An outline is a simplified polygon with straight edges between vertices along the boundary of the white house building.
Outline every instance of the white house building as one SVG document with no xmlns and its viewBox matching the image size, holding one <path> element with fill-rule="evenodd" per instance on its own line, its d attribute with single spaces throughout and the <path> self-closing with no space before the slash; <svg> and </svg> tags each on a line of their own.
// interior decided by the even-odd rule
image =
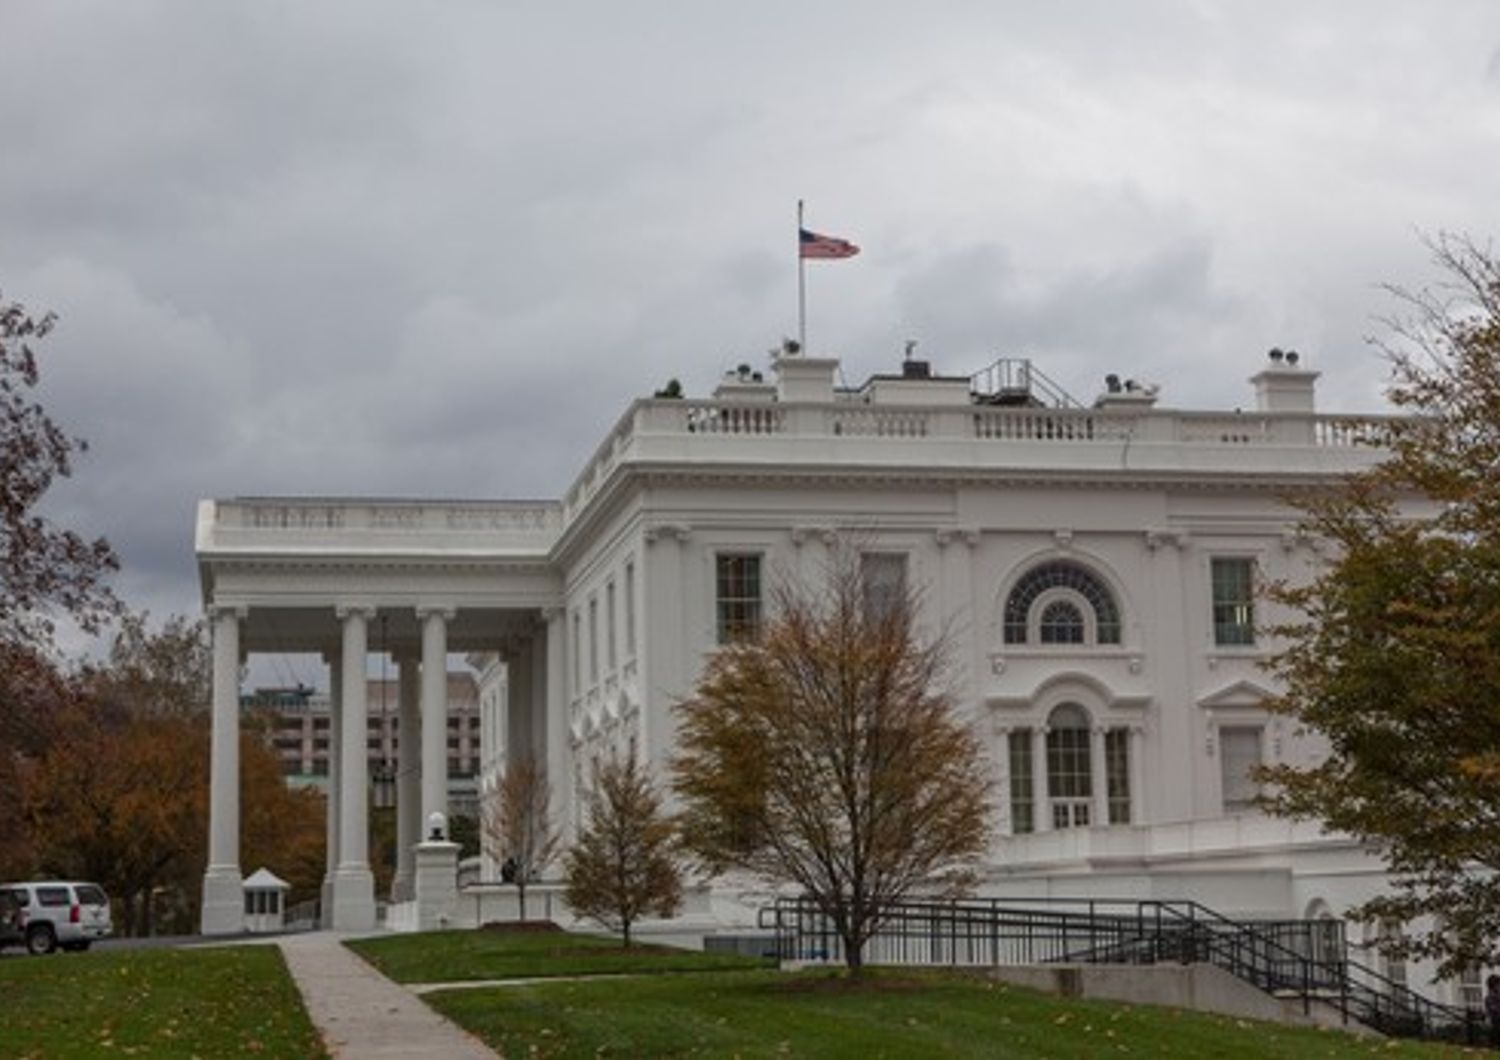
<svg viewBox="0 0 1500 1060">
<path fill-rule="evenodd" d="M 334 926 L 367 929 L 375 916 L 366 834 L 366 665 L 376 616 L 400 678 L 400 730 L 422 738 L 401 743 L 399 899 L 411 893 L 411 846 L 446 797 L 446 654 L 467 651 L 480 669 L 481 787 L 523 754 L 545 761 L 561 818 L 572 827 L 589 760 L 630 737 L 658 764 L 674 746 L 672 704 L 690 690 L 714 646 L 761 620 L 773 578 L 815 578 L 831 543 L 849 534 L 875 575 L 921 585 L 932 626 L 952 622 L 962 705 L 985 738 L 997 776 L 997 828 L 985 890 L 997 894 L 1192 898 L 1230 914 L 1285 917 L 1336 915 L 1385 886 L 1383 867 L 1347 840 L 1256 813 L 1249 771 L 1255 763 L 1314 761 L 1320 746 L 1263 708 L 1273 692 L 1253 589 L 1259 579 L 1303 576 L 1317 553 L 1297 531 L 1287 494 L 1371 465 L 1379 451 L 1359 444 L 1377 418 L 1321 415 L 1314 408 L 1315 373 L 1278 351 L 1252 377 L 1244 411 L 1186 411 L 1163 407 L 1154 389 L 1113 383 L 1089 408 L 1072 401 L 1024 362 L 1001 362 L 974 378 L 934 376 L 921 361 L 852 389 L 837 387 L 837 361 L 789 354 L 774 361 L 769 382 L 750 372 L 728 376 L 710 399 L 641 398 L 624 411 L 561 500 L 442 502 L 323 498 L 245 498 L 200 502 L 196 546 L 215 642 L 212 832 L 203 917 L 205 932 L 238 930 L 241 912 L 235 731 L 242 655 L 260 651 L 322 651 L 330 664 L 335 713 L 328 894 Z"/>
</svg>

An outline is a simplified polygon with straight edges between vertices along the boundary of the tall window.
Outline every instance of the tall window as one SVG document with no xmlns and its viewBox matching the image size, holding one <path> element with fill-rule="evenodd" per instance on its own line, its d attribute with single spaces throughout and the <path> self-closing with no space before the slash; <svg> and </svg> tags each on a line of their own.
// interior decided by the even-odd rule
<svg viewBox="0 0 1500 1060">
<path fill-rule="evenodd" d="M 616 584 L 612 580 L 607 584 L 606 597 L 607 664 L 608 672 L 613 672 L 617 666 L 616 609 Z"/>
<path fill-rule="evenodd" d="M 581 685 L 582 631 L 581 614 L 575 609 L 572 614 L 572 671 L 573 683 L 575 692 Z"/>
<path fill-rule="evenodd" d="M 1082 708 L 1073 704 L 1064 704 L 1052 712 L 1046 739 L 1048 779 L 1048 792 L 1054 828 L 1087 827 L 1090 823 L 1092 787 L 1089 720 Z"/>
<path fill-rule="evenodd" d="M 1254 645 L 1254 633 L 1252 559 L 1240 557 L 1215 557 L 1211 561 L 1212 608 L 1215 642 L 1217 646 Z"/>
<path fill-rule="evenodd" d="M 626 564 L 624 576 L 624 606 L 625 648 L 627 657 L 633 657 L 636 653 L 635 579 L 635 564 L 631 562 Z"/>
<path fill-rule="evenodd" d="M 1011 730 L 1008 737 L 1009 789 L 1012 832 L 1017 835 L 1035 831 L 1034 780 L 1032 753 L 1032 734 L 1030 729 Z"/>
<path fill-rule="evenodd" d="M 1069 561 L 1048 561 L 1031 568 L 1016 584 L 1007 597 L 1004 610 L 1004 641 L 1008 644 L 1026 644 L 1032 637 L 1033 607 L 1043 595 L 1062 595 L 1079 619 L 1080 641 L 1056 640 L 1051 643 L 1082 643 L 1086 638 L 1086 625 L 1083 621 L 1084 609 L 1092 613 L 1095 642 L 1099 644 L 1119 644 L 1121 640 L 1121 623 L 1118 605 L 1108 587 L 1090 570 L 1078 563 Z M 1050 613 L 1053 619 L 1052 633 L 1071 635 L 1072 625 L 1061 620 L 1072 617 L 1057 609 L 1054 600 L 1042 604 L 1044 616 Z M 1039 618 L 1036 639 L 1043 639 Z M 1062 590 L 1063 594 L 1053 594 L 1051 590 Z"/>
<path fill-rule="evenodd" d="M 1225 813 L 1245 812 L 1253 808 L 1259 789 L 1258 783 L 1251 776 L 1252 771 L 1262 764 L 1261 745 L 1261 728 L 1257 726 L 1230 726 L 1219 728 L 1223 807 Z"/>
<path fill-rule="evenodd" d="M 597 597 L 591 597 L 588 604 L 589 678 L 591 683 L 597 683 L 599 676 L 599 658 L 598 601 Z"/>
<path fill-rule="evenodd" d="M 753 639 L 758 633 L 762 612 L 761 581 L 761 558 L 758 554 L 724 553 L 716 556 L 716 601 L 717 639 L 720 644 L 745 639 Z"/>
<path fill-rule="evenodd" d="M 1105 735 L 1106 790 L 1108 806 L 1108 824 L 1131 824 L 1129 741 L 1130 737 L 1129 730 L 1124 728 L 1111 728 Z"/>
<path fill-rule="evenodd" d="M 904 602 L 906 591 L 906 578 L 907 558 L 904 553 L 865 553 L 860 555 L 860 573 L 866 614 L 872 621 L 879 622 L 889 615 Z"/>
</svg>

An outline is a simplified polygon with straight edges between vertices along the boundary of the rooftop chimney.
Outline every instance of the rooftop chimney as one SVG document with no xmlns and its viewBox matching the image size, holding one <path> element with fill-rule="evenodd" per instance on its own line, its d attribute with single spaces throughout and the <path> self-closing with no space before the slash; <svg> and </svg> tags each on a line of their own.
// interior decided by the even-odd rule
<svg viewBox="0 0 1500 1060">
<path fill-rule="evenodd" d="M 1268 365 L 1250 379 L 1255 388 L 1257 410 L 1263 412 L 1299 412 L 1310 413 L 1315 411 L 1315 382 L 1320 373 L 1301 367 L 1301 358 L 1297 351 L 1272 348 L 1268 353 Z"/>
</svg>

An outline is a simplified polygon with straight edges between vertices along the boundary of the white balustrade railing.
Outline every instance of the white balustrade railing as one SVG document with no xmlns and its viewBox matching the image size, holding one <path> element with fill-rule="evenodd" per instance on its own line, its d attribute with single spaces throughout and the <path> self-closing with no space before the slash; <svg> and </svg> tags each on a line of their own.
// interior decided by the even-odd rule
<svg viewBox="0 0 1500 1060">
<path fill-rule="evenodd" d="M 844 401 L 817 404 L 669 399 L 640 400 L 628 411 L 569 490 L 563 505 L 563 522 L 572 522 L 638 438 L 680 435 L 774 439 L 799 438 L 969 440 L 1071 444 L 1141 442 L 1238 447 L 1269 445 L 1299 445 L 1340 448 L 1377 444 L 1391 418 L 1375 416 L 1333 416 L 1308 413 L 1207 413 L 1152 409 L 1125 411 L 1102 409 L 1006 407 L 942 408 L 862 405 Z"/>
</svg>

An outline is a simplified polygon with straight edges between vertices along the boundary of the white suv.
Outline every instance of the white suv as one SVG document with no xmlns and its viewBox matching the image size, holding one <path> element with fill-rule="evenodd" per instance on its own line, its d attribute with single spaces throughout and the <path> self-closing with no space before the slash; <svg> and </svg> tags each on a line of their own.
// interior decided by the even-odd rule
<svg viewBox="0 0 1500 1060">
<path fill-rule="evenodd" d="M 113 931 L 108 898 L 99 886 L 89 883 L 43 881 L 0 885 L 0 892 L 7 892 L 12 901 L 0 904 L 18 906 L 19 917 L 16 929 L 29 952 L 38 955 L 51 953 L 59 946 L 66 950 L 86 950 L 94 940 L 106 937 Z M 0 933 L 0 946 L 9 941 L 4 933 Z"/>
</svg>

